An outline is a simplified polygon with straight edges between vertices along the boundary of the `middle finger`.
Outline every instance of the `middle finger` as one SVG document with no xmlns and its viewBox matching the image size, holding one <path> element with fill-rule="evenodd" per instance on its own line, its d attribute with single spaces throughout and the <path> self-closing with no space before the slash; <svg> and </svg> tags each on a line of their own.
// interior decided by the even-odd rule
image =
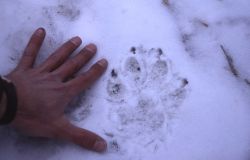
<svg viewBox="0 0 250 160">
<path fill-rule="evenodd" d="M 80 51 L 81 52 L 74 57 L 70 59 L 60 67 L 56 70 L 52 73 L 60 77 L 63 81 L 68 78 L 70 77 L 81 69 L 95 54 L 97 50 L 96 46 L 94 44 L 90 44 L 88 45 Z"/>
</svg>

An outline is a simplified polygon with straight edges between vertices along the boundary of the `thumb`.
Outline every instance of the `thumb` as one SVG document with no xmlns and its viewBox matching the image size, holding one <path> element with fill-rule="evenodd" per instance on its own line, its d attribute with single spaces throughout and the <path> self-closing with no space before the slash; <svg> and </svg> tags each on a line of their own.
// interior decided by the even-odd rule
<svg viewBox="0 0 250 160">
<path fill-rule="evenodd" d="M 65 140 L 70 141 L 87 149 L 92 150 L 98 152 L 102 152 L 106 150 L 107 146 L 107 144 L 105 140 L 99 136 L 92 132 L 85 129 L 80 128 L 74 125 L 69 122 L 68 121 L 66 126 L 65 124 L 64 126 L 59 132 L 57 135 L 58 135 L 60 139 L 64 139 Z"/>
</svg>

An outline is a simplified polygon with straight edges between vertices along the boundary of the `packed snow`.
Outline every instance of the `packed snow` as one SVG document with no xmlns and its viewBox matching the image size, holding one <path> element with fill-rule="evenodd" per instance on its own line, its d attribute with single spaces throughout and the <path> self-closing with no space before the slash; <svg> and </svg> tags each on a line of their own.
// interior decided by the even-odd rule
<svg viewBox="0 0 250 160">
<path fill-rule="evenodd" d="M 11 128 L 3 126 L 0 130 L 0 160 L 12 160 L 16 159 L 25 160 L 66 160 L 70 159 L 79 160 L 85 159 L 90 160 L 150 160 L 154 159 L 163 160 L 219 160 L 223 159 L 232 160 L 250 160 L 250 69 L 249 65 L 250 57 L 250 0 L 244 0 L 141 0 L 68 0 L 40 1 L 26 0 L 0 0 L 0 7 L 1 11 L 0 18 L 1 23 L 0 46 L 1 51 L 0 60 L 0 74 L 5 75 L 15 67 L 30 36 L 37 27 L 44 27 L 48 33 L 36 63 L 44 61 L 52 51 L 69 38 L 78 35 L 82 38 L 85 44 L 92 42 L 98 45 L 98 54 L 82 72 L 98 59 L 105 57 L 109 62 L 109 68 L 101 79 L 91 88 L 83 93 L 71 104 L 66 112 L 72 123 L 95 132 L 105 138 L 108 143 L 108 150 L 104 153 L 100 154 L 89 151 L 67 142 L 27 137 L 16 132 Z"/>
</svg>

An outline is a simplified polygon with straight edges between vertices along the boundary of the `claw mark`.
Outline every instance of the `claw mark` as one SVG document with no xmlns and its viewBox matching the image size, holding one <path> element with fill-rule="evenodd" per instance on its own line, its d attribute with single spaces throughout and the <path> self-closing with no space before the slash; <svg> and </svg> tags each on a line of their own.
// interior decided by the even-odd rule
<svg viewBox="0 0 250 160">
<path fill-rule="evenodd" d="M 118 77 L 118 74 L 116 70 L 114 69 L 112 69 L 111 73 L 111 77 L 116 78 Z"/>
<path fill-rule="evenodd" d="M 189 84 L 189 82 L 185 77 L 182 81 L 182 87 L 184 87 Z"/>
<path fill-rule="evenodd" d="M 158 52 L 159 56 L 163 55 L 163 52 L 161 48 L 158 48 Z"/>
<path fill-rule="evenodd" d="M 131 53 L 136 54 L 136 48 L 135 47 L 131 47 L 130 52 L 133 52 Z"/>
</svg>

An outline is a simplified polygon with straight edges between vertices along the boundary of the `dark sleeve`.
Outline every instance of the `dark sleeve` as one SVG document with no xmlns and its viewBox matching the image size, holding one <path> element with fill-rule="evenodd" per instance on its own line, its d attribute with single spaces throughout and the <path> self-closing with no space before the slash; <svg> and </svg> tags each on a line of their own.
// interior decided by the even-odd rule
<svg viewBox="0 0 250 160">
<path fill-rule="evenodd" d="M 3 85 L 1 80 L 0 82 L 0 101 L 1 103 L 3 92 Z"/>
</svg>

